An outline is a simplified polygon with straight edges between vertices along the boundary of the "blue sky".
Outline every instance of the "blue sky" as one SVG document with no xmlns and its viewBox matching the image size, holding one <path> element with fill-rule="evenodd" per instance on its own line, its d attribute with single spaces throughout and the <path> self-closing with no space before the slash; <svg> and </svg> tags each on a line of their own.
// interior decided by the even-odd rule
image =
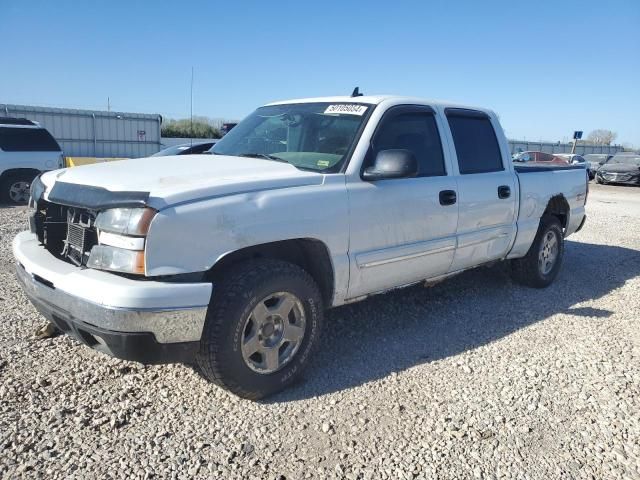
<svg viewBox="0 0 640 480">
<path fill-rule="evenodd" d="M 509 138 L 564 140 L 576 129 L 608 128 L 618 133 L 617 141 L 640 145 L 640 1 L 443 1 L 249 1 L 201 2 L 101 1 L 36 1 L 0 0 L 0 35 L 2 39 L 0 102 L 83 108 L 105 109 L 109 96 L 114 110 L 164 114 L 169 117 L 188 117 L 191 66 L 195 67 L 194 114 L 239 119 L 257 106 L 273 100 L 309 96 L 347 94 L 358 84 L 365 93 L 389 93 L 449 100 L 490 107 L 498 113 Z"/>
</svg>

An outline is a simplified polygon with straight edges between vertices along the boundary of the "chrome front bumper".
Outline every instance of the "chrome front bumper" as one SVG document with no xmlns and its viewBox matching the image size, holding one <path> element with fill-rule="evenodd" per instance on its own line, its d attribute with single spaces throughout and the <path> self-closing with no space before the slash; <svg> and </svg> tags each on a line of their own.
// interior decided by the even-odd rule
<svg viewBox="0 0 640 480">
<path fill-rule="evenodd" d="M 32 302 L 45 316 L 56 317 L 68 323 L 79 324 L 114 334 L 123 333 L 150 333 L 158 344 L 194 342 L 200 341 L 212 288 L 210 283 L 175 283 L 146 280 L 134 280 L 105 272 L 89 269 L 82 269 L 58 259 L 45 250 L 29 232 L 23 232 L 16 237 L 13 243 L 13 249 L 17 264 L 17 277 L 25 292 Z"/>
<path fill-rule="evenodd" d="M 103 306 L 73 296 L 44 283 L 46 279 L 28 274 L 22 265 L 18 264 L 16 268 L 16 275 L 18 280 L 29 299 L 41 310 L 49 310 L 50 314 L 66 321 L 77 321 L 106 330 L 125 333 L 142 332 L 152 333 L 158 343 L 167 343 L 199 341 L 206 314 L 206 307 L 196 307 L 173 310 L 163 309 L 136 310 Z"/>
</svg>

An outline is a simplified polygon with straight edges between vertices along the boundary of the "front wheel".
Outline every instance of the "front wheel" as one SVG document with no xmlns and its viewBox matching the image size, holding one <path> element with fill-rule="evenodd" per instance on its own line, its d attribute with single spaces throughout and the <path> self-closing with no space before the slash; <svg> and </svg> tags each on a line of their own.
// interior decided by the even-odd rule
<svg viewBox="0 0 640 480">
<path fill-rule="evenodd" d="M 309 274 L 294 264 L 274 259 L 254 259 L 232 268 L 220 282 L 214 282 L 214 292 L 206 319 L 197 360 L 199 368 L 205 378 L 241 397 L 255 400 L 282 390 L 296 380 L 301 375 L 318 343 L 323 320 L 323 309 L 321 296 L 318 287 Z"/>
<path fill-rule="evenodd" d="M 564 239 L 561 225 L 557 216 L 545 215 L 541 219 L 539 228 L 533 243 L 525 256 L 511 261 L 512 276 L 518 283 L 537 288 L 545 288 L 553 282 L 560 270 L 564 252 Z"/>
</svg>

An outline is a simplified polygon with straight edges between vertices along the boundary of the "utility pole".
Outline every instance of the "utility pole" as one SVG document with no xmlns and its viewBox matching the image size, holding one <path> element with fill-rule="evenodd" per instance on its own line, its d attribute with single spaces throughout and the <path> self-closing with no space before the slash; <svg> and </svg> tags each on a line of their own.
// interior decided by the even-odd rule
<svg viewBox="0 0 640 480">
<path fill-rule="evenodd" d="M 110 99 L 108 96 L 107 107 L 107 111 L 110 112 Z"/>
<path fill-rule="evenodd" d="M 190 143 L 192 147 L 193 145 L 193 94 L 194 72 L 194 68 L 192 65 L 191 80 L 190 105 L 190 135 L 191 139 Z"/>
</svg>

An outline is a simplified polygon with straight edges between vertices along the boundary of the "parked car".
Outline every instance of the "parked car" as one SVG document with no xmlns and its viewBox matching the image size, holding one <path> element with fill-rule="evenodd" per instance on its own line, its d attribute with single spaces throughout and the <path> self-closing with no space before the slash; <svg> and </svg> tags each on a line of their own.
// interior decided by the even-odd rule
<svg viewBox="0 0 640 480">
<path fill-rule="evenodd" d="M 537 151 L 525 151 L 513 155 L 513 162 L 526 163 L 530 162 L 537 163 L 543 163 L 559 165 L 565 165 L 569 164 L 568 160 L 549 153 Z"/>
<path fill-rule="evenodd" d="M 152 155 L 152 157 L 165 156 L 179 155 L 198 154 L 202 154 L 206 153 L 215 145 L 216 141 L 207 142 L 187 143 L 168 147 Z"/>
<path fill-rule="evenodd" d="M 580 165 L 586 167 L 586 162 L 585 158 L 581 155 L 577 154 L 565 153 L 557 153 L 553 155 L 566 161 L 568 163 L 574 165 Z"/>
<path fill-rule="evenodd" d="M 565 153 L 557 153 L 553 155 L 565 161 L 571 165 L 577 165 L 581 166 L 586 169 L 588 175 L 590 180 L 592 178 L 589 173 L 589 171 L 587 168 L 587 163 L 585 159 L 582 155 L 577 154 Z"/>
<path fill-rule="evenodd" d="M 595 172 L 604 164 L 613 157 L 613 155 L 607 154 L 588 154 L 584 156 L 587 163 L 587 167 L 589 174 L 589 179 L 595 179 Z"/>
<path fill-rule="evenodd" d="M 32 185 L 30 230 L 17 235 L 13 243 L 18 278 L 29 298 L 48 319 L 86 345 L 121 358 L 147 363 L 196 362 L 205 377 L 242 397 L 257 399 L 280 390 L 298 379 L 319 343 L 326 308 L 350 303 L 409 284 L 438 281 L 468 269 L 501 260 L 509 261 L 515 280 L 538 289 L 551 285 L 561 268 L 565 238 L 583 227 L 588 184 L 582 167 L 511 163 L 508 143 L 494 111 L 398 96 L 362 96 L 304 99 L 261 106 L 212 148 L 213 156 L 162 157 L 92 165 L 41 175 Z"/>
<path fill-rule="evenodd" d="M 595 179 L 597 183 L 601 184 L 612 183 L 640 185 L 640 154 L 632 153 L 619 153 L 614 156 L 597 170 Z"/>
<path fill-rule="evenodd" d="M 23 118 L 0 117 L 0 201 L 15 205 L 27 203 L 29 196 L 29 190 L 32 180 L 40 173 L 51 170 L 64 167 L 64 158 L 60 146 L 48 131 L 36 122 Z"/>
<path fill-rule="evenodd" d="M 237 127 L 237 123 L 223 123 L 220 129 L 220 134 L 223 136 L 230 132 L 236 125 Z"/>
</svg>

